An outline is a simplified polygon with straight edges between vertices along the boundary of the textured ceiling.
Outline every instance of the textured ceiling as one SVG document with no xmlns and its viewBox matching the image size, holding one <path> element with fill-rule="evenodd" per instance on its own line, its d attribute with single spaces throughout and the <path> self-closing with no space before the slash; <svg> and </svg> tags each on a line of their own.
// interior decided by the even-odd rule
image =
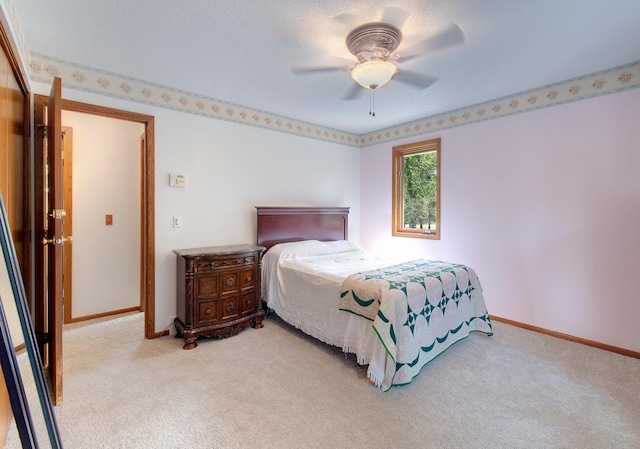
<svg viewBox="0 0 640 449">
<path fill-rule="evenodd" d="M 640 61 L 640 0 L 428 0 L 372 1 L 244 0 L 191 0 L 187 2 L 172 0 L 14 0 L 14 5 L 29 50 L 33 53 L 108 72 L 354 134 L 364 134 L 607 69 Z M 439 79 L 426 90 L 416 90 L 394 80 L 375 92 L 376 117 L 368 116 L 369 99 L 366 94 L 351 102 L 340 99 L 353 83 L 347 71 L 294 77 L 291 66 L 333 65 L 352 57 L 345 46 L 345 37 L 355 26 L 374 21 L 386 21 L 401 29 L 403 36 L 398 52 L 433 35 L 453 21 L 465 32 L 465 45 L 426 55 L 398 65 L 399 69 L 425 73 Z"/>
</svg>

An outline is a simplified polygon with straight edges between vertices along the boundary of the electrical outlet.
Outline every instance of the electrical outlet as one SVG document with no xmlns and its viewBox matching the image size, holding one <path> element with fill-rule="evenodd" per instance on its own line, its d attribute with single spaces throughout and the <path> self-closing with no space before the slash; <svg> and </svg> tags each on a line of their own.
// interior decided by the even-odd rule
<svg viewBox="0 0 640 449">
<path fill-rule="evenodd" d="M 173 226 L 174 228 L 178 228 L 182 227 L 182 220 L 181 216 L 173 216 Z"/>
</svg>

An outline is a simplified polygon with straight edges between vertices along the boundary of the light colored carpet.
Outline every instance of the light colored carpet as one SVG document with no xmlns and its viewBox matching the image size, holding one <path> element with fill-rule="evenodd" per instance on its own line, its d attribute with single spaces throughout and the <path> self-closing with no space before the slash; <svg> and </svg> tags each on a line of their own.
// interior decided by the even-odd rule
<svg viewBox="0 0 640 449">
<path fill-rule="evenodd" d="M 132 315 L 66 326 L 64 334 L 64 403 L 55 408 L 65 448 L 78 448 L 536 448 L 640 448 L 640 360 L 557 339 L 495 322 L 493 337 L 476 334 L 459 343 L 425 367 L 413 384 L 381 392 L 366 377 L 366 369 L 359 368 L 337 349 L 316 342 L 271 316 L 262 330 L 248 329 L 233 337 L 221 340 L 198 340 L 200 346 L 190 351 L 181 350 L 182 340 L 171 337 L 143 340 L 143 314 Z M 6 447 L 16 447 L 17 436 L 12 432 Z"/>
</svg>

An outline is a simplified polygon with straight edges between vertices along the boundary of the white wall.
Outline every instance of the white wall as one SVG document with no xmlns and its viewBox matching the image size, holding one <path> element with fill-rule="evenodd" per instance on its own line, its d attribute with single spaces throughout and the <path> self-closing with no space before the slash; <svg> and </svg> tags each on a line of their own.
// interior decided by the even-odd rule
<svg viewBox="0 0 640 449">
<path fill-rule="evenodd" d="M 70 247 L 73 254 L 72 275 L 72 317 L 77 318 L 140 306 L 140 234 L 141 178 L 140 136 L 145 133 L 143 124 L 69 111 L 62 111 L 62 124 L 72 128 L 73 154 L 73 242 Z M 104 219 L 107 214 L 113 215 L 113 225 L 107 226 Z"/>
<path fill-rule="evenodd" d="M 377 145 L 361 150 L 361 244 L 371 250 L 416 249 L 424 256 L 468 264 L 476 269 L 482 283 L 488 310 L 493 315 L 634 351 L 640 351 L 640 290 L 637 285 L 640 266 L 640 89 L 628 91 L 428 134 L 410 141 L 442 137 L 441 241 L 391 237 L 391 147 L 406 141 Z"/>
<path fill-rule="evenodd" d="M 161 317 L 175 317 L 175 249 L 224 244 L 256 243 L 256 206 L 351 206 L 349 233 L 352 238 L 359 241 L 359 151 L 353 148 L 311 140 L 257 128 L 174 112 L 157 110 L 156 115 L 156 314 L 156 327 L 163 328 L 170 323 Z M 188 185 L 185 189 L 168 187 L 168 176 L 172 171 L 187 174 Z M 171 227 L 173 214 L 182 216 L 183 227 L 177 230 Z"/>
<path fill-rule="evenodd" d="M 155 154 L 156 256 L 156 332 L 163 330 L 176 315 L 176 261 L 173 249 L 236 243 L 256 243 L 256 206 L 351 206 L 349 233 L 351 239 L 358 242 L 360 238 L 359 149 L 178 112 L 63 88 L 63 98 L 151 115 L 155 117 L 156 150 Z M 171 171 L 188 175 L 188 185 L 185 189 L 169 187 L 168 178 Z M 48 95 L 50 86 L 33 82 L 34 93 Z M 183 227 L 178 229 L 171 227 L 174 214 L 182 217 Z"/>
</svg>

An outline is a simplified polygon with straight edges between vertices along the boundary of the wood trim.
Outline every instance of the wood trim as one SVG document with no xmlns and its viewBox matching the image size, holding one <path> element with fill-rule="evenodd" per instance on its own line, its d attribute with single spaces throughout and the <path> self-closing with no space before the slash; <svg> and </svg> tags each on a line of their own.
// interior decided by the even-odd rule
<svg viewBox="0 0 640 449">
<path fill-rule="evenodd" d="M 145 304 L 144 312 L 145 314 L 145 334 L 146 338 L 156 338 L 155 329 L 155 120 L 153 116 L 147 116 L 146 128 L 145 132 L 146 150 L 144 161 L 144 168 L 142 172 L 145 189 L 144 196 L 143 213 L 144 221 L 143 226 L 146 231 L 144 244 L 146 249 L 145 254 L 146 269 L 143 273 L 144 279 L 146 286 L 144 290 L 145 296 L 144 300 Z"/>
<path fill-rule="evenodd" d="M 136 122 L 144 124 L 153 121 L 154 117 L 149 115 L 128 111 L 91 104 L 66 99 L 62 99 L 62 109 L 82 113 Z"/>
<path fill-rule="evenodd" d="M 139 282 L 140 294 L 140 308 L 143 313 L 146 309 L 146 283 L 145 268 L 147 263 L 146 256 L 146 234 L 145 230 L 142 226 L 140 229 L 139 241 L 140 247 L 139 249 L 140 253 L 140 278 Z M 145 174 L 145 155 L 146 151 L 145 132 L 140 137 L 140 143 L 139 158 L 141 166 L 141 172 Z M 141 176 L 139 188 L 140 188 L 140 203 L 143 208 L 145 204 L 145 177 Z"/>
<path fill-rule="evenodd" d="M 169 330 L 167 329 L 164 330 L 155 334 L 155 338 L 157 338 L 165 336 L 170 335 Z"/>
<path fill-rule="evenodd" d="M 63 188 L 64 208 L 67 213 L 67 217 L 63 221 L 63 236 L 73 236 L 73 191 L 72 187 L 73 179 L 73 128 L 62 126 L 63 140 Z M 63 306 L 63 323 L 69 323 L 72 319 L 72 298 L 73 294 L 72 289 L 72 264 L 73 244 L 68 244 L 63 246 L 63 283 L 64 287 Z"/>
<path fill-rule="evenodd" d="M 91 315 L 80 317 L 72 318 L 68 323 L 74 323 L 91 320 L 98 318 L 101 318 L 116 315 L 128 313 L 133 312 L 139 312 L 141 311 L 140 307 L 134 307 L 112 311 Z"/>
<path fill-rule="evenodd" d="M 640 352 L 637 352 L 621 348 L 574 336 L 519 322 L 508 319 L 490 315 L 491 320 L 518 327 L 550 336 L 596 348 L 616 353 L 630 357 L 640 359 Z"/>
</svg>

